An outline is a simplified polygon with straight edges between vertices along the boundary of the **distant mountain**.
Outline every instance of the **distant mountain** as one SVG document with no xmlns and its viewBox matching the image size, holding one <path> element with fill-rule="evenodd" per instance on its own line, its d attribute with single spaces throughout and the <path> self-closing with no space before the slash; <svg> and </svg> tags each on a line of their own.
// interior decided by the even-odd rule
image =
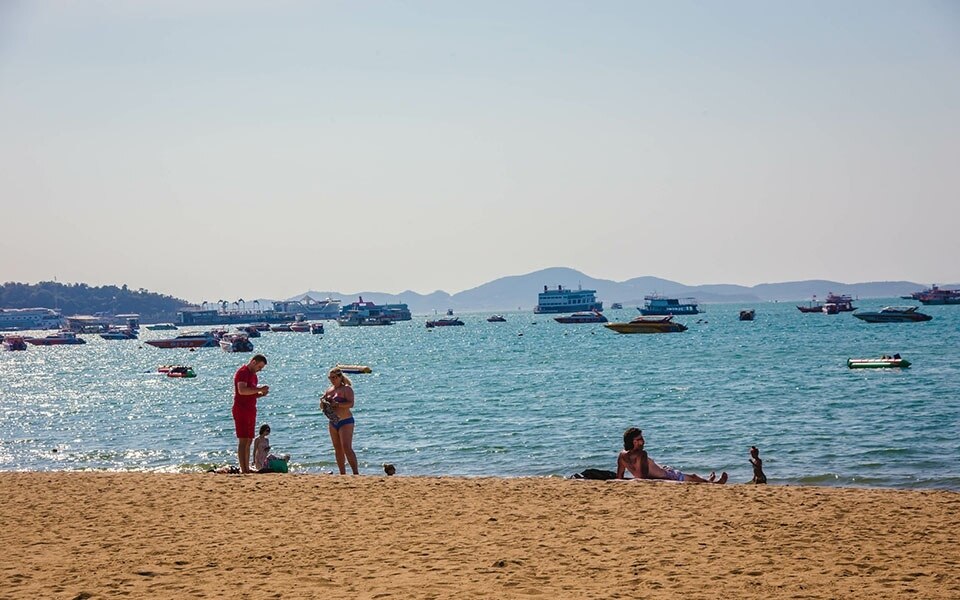
<svg viewBox="0 0 960 600">
<path fill-rule="evenodd" d="M 738 302 L 795 301 L 807 300 L 815 295 L 823 299 L 829 292 L 848 294 L 859 298 L 896 297 L 924 289 L 928 285 L 905 281 L 885 282 L 870 282 L 851 284 L 822 280 L 762 284 L 752 287 L 728 284 L 714 284 L 691 286 L 668 280 L 649 276 L 638 277 L 621 282 L 594 278 L 571 268 L 553 267 L 522 275 L 507 276 L 452 295 L 440 290 L 426 295 L 411 291 L 394 294 L 363 292 L 348 294 L 330 291 L 311 291 L 290 299 L 300 299 L 307 295 L 316 299 L 337 298 L 346 303 L 353 302 L 360 296 L 377 304 L 402 302 L 408 304 L 412 312 L 421 314 L 450 309 L 462 311 L 532 310 L 537 302 L 537 295 L 546 286 L 554 289 L 559 285 L 572 289 L 579 287 L 596 290 L 598 299 L 603 301 L 607 308 L 613 301 L 633 306 L 643 304 L 643 297 L 654 292 L 674 296 L 691 296 L 708 303 Z"/>
</svg>

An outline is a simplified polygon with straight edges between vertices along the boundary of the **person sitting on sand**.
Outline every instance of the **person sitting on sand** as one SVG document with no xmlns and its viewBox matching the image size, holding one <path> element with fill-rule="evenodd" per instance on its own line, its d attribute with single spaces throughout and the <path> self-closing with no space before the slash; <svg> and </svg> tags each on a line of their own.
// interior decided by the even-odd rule
<svg viewBox="0 0 960 600">
<path fill-rule="evenodd" d="M 287 472 L 290 455 L 278 456 L 270 453 L 270 444 L 268 436 L 271 431 L 269 424 L 263 424 L 259 430 L 259 434 L 254 443 L 254 467 L 259 473 L 282 472 Z"/>
<path fill-rule="evenodd" d="M 762 468 L 762 460 L 759 456 L 759 451 L 757 447 L 751 445 L 750 452 L 750 462 L 752 465 L 754 474 L 751 483 L 754 484 L 766 484 L 767 480 Z"/>
<path fill-rule="evenodd" d="M 708 483 L 725 484 L 729 475 L 724 471 L 718 480 L 713 471 L 707 480 L 693 473 L 685 473 L 667 466 L 660 466 L 653 459 L 649 457 L 644 449 L 644 440 L 641 429 L 630 427 L 623 434 L 624 450 L 619 453 L 617 464 L 617 479 L 624 479 L 625 471 L 629 471 L 636 479 L 659 479 L 693 483 Z"/>
</svg>

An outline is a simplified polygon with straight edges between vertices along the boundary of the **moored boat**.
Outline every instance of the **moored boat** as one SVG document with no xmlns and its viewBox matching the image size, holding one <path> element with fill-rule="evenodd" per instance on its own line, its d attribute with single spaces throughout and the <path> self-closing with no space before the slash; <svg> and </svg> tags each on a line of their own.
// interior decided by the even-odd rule
<svg viewBox="0 0 960 600">
<path fill-rule="evenodd" d="M 580 311 L 603 310 L 603 303 L 596 300 L 596 290 L 584 290 L 580 287 L 576 290 L 565 289 L 559 284 L 556 290 L 551 290 L 544 286 L 544 291 L 538 294 L 538 303 L 534 310 L 535 314 L 552 313 L 571 313 Z"/>
<path fill-rule="evenodd" d="M 739 321 L 753 321 L 755 317 L 755 309 L 744 309 L 739 312 Z"/>
<path fill-rule="evenodd" d="M 73 345 L 84 344 L 87 342 L 83 339 L 78 337 L 75 332 L 64 330 L 55 334 L 51 334 L 41 338 L 25 338 L 25 341 L 33 345 L 40 345 L 44 346 L 55 345 Z"/>
<path fill-rule="evenodd" d="M 681 332 L 686 331 L 687 327 L 679 323 L 674 322 L 672 314 L 665 316 L 640 316 L 635 318 L 629 322 L 621 323 L 605 323 L 604 326 L 618 333 L 626 334 L 639 333 L 658 333 Z"/>
<path fill-rule="evenodd" d="M 837 312 L 851 312 L 855 310 L 852 304 L 853 299 L 850 295 L 840 294 L 834 294 L 833 292 L 829 292 L 825 301 L 825 304 L 835 304 Z"/>
<path fill-rule="evenodd" d="M 848 359 L 847 364 L 848 368 L 853 369 L 895 368 L 907 368 L 912 364 L 908 361 L 901 358 L 899 354 L 891 356 L 883 356 L 879 358 L 853 359 L 855 358 Z"/>
<path fill-rule="evenodd" d="M 131 329 L 112 329 L 99 334 L 102 339 L 109 340 L 132 340 L 138 339 L 138 335 L 136 331 Z"/>
<path fill-rule="evenodd" d="M 464 322 L 456 317 L 444 317 L 439 319 L 431 320 L 426 321 L 426 327 L 430 328 L 434 327 L 451 326 L 463 326 Z"/>
<path fill-rule="evenodd" d="M 558 323 L 567 324 L 594 323 L 605 323 L 609 320 L 604 315 L 596 311 L 583 311 L 564 316 L 554 318 Z"/>
<path fill-rule="evenodd" d="M 176 330 L 179 328 L 172 323 L 159 323 L 155 324 L 146 325 L 145 328 L 152 331 L 169 330 Z"/>
<path fill-rule="evenodd" d="M 698 302 L 693 298 L 673 298 L 657 294 L 645 296 L 645 303 L 643 307 L 637 307 L 641 314 L 645 316 L 688 315 L 695 315 L 701 312 Z"/>
<path fill-rule="evenodd" d="M 310 323 L 310 334 L 324 334 L 324 325 L 321 323 Z"/>
<path fill-rule="evenodd" d="M 613 302 L 610 307 L 612 310 L 616 310 L 623 309 L 623 304 L 619 302 Z"/>
<path fill-rule="evenodd" d="M 960 290 L 944 289 L 939 288 L 936 284 L 929 289 L 919 293 L 916 299 L 925 305 L 951 305 L 960 304 Z"/>
<path fill-rule="evenodd" d="M 493 315 L 487 318 L 488 323 L 489 322 L 506 322 L 506 318 L 501 315 Z"/>
<path fill-rule="evenodd" d="M 174 338 L 155 340 L 147 340 L 146 343 L 155 347 L 162 348 L 187 348 L 214 347 L 218 345 L 218 339 L 210 332 L 202 332 L 198 333 L 190 333 L 178 335 Z"/>
<path fill-rule="evenodd" d="M 299 332 L 304 333 L 310 331 L 310 324 L 305 322 L 295 322 L 290 324 L 290 330 L 294 332 Z"/>
<path fill-rule="evenodd" d="M 279 323 L 275 324 L 270 324 L 270 331 L 277 332 L 291 332 L 292 330 L 291 323 Z"/>
<path fill-rule="evenodd" d="M 27 345 L 24 337 L 17 335 L 5 335 L 2 342 L 0 345 L 4 351 L 23 351 L 27 350 Z"/>
<path fill-rule="evenodd" d="M 219 342 L 221 349 L 226 352 L 252 352 L 254 349 L 254 345 L 244 333 L 237 333 L 223 336 Z"/>
<path fill-rule="evenodd" d="M 899 322 L 922 322 L 931 320 L 932 316 L 917 311 L 919 307 L 915 306 L 888 306 L 882 308 L 878 311 L 861 311 L 853 313 L 853 316 L 870 323 Z"/>
</svg>

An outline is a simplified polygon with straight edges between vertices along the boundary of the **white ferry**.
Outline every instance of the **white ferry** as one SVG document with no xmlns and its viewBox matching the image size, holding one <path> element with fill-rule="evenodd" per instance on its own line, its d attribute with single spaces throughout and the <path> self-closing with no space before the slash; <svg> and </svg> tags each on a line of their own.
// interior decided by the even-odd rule
<svg viewBox="0 0 960 600">
<path fill-rule="evenodd" d="M 43 329 L 59 329 L 62 324 L 62 316 L 60 312 L 47 308 L 24 308 L 22 309 L 0 309 L 0 330 Z"/>
<path fill-rule="evenodd" d="M 596 290 L 584 290 L 580 288 L 576 290 L 565 289 L 559 285 L 556 290 L 551 290 L 544 286 L 544 291 L 538 295 L 538 303 L 534 310 L 536 314 L 547 313 L 567 313 L 587 311 L 603 311 L 603 303 L 596 300 Z"/>
</svg>

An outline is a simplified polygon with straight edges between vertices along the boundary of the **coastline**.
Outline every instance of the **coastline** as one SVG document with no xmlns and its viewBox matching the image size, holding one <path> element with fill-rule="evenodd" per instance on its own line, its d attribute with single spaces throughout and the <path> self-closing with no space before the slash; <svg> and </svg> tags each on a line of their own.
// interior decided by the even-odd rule
<svg viewBox="0 0 960 600">
<path fill-rule="evenodd" d="M 960 596 L 960 493 L 942 490 L 912 490 L 577 481 L 554 478 L 483 478 L 298 475 L 233 476 L 208 474 L 0 472 L 1 542 L 9 551 L 1 574 L 5 598 L 199 597 L 308 598 L 334 593 L 365 598 L 523 597 L 537 595 L 565 598 L 780 597 L 829 598 L 893 597 L 952 598 Z"/>
</svg>

